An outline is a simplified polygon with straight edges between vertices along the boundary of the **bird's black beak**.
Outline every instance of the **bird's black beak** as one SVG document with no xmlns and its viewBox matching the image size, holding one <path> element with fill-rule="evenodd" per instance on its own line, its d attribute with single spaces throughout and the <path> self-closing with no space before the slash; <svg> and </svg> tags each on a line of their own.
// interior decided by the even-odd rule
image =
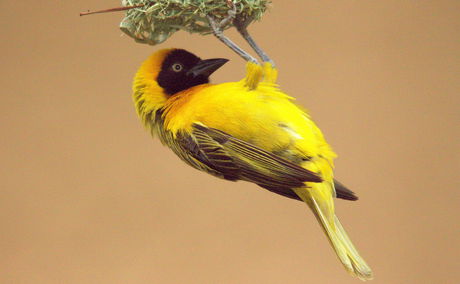
<svg viewBox="0 0 460 284">
<path fill-rule="evenodd" d="M 201 76 L 208 77 L 223 65 L 230 60 L 222 58 L 215 58 L 217 59 L 212 59 L 202 60 L 200 61 L 193 67 L 187 72 L 187 75 L 192 75 L 190 76 L 196 77 Z"/>
</svg>

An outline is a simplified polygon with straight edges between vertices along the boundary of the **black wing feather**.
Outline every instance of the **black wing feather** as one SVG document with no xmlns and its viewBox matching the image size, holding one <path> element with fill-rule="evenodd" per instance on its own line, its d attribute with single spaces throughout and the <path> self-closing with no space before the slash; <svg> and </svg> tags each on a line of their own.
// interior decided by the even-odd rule
<svg viewBox="0 0 460 284">
<path fill-rule="evenodd" d="M 334 180 L 334 184 L 337 198 L 345 199 L 346 200 L 355 201 L 359 199 L 357 195 L 352 191 L 346 187 L 341 183 L 335 179 Z"/>
<path fill-rule="evenodd" d="M 244 180 L 271 187 L 297 187 L 304 186 L 304 182 L 322 182 L 321 178 L 314 173 L 276 155 L 264 150 L 244 141 L 238 139 L 221 131 L 198 124 L 194 124 L 192 133 L 179 133 L 176 142 L 178 143 L 173 150 L 184 160 L 194 167 L 202 170 L 206 170 L 212 174 L 230 180 Z"/>
<path fill-rule="evenodd" d="M 289 161 L 246 142 L 238 139 L 224 132 L 198 124 L 194 124 L 192 134 L 180 132 L 175 139 L 169 140 L 177 142 L 170 146 L 174 152 L 186 162 L 197 169 L 205 171 L 215 176 L 233 181 L 240 180 L 246 180 L 255 183 L 264 188 L 270 191 L 292 199 L 301 200 L 290 188 L 303 186 L 305 182 L 321 182 L 321 178 L 315 174 Z M 348 200 L 357 200 L 358 198 L 352 191 L 336 180 L 334 180 L 335 189 L 337 197 Z"/>
<path fill-rule="evenodd" d="M 355 201 L 359 199 L 354 192 L 345 187 L 343 184 L 338 181 L 334 179 L 334 184 L 336 193 L 336 197 L 342 199 L 350 201 Z M 293 199 L 297 200 L 302 201 L 300 197 L 291 189 L 286 187 L 272 187 L 261 184 L 258 185 L 274 193 Z"/>
</svg>

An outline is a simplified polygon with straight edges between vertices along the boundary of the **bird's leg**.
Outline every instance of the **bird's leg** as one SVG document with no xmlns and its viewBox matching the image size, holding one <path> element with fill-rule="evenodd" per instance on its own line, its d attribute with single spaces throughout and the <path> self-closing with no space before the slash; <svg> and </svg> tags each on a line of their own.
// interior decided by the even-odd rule
<svg viewBox="0 0 460 284">
<path fill-rule="evenodd" d="M 223 29 L 230 23 L 234 20 L 236 13 L 236 8 L 233 4 L 231 8 L 228 12 L 228 16 L 218 23 L 213 17 L 209 15 L 207 16 L 209 23 L 214 35 L 221 41 L 240 56 L 245 60 L 254 63 L 258 63 L 256 59 L 242 49 L 223 34 Z"/>
<path fill-rule="evenodd" d="M 247 29 L 247 27 L 250 23 L 250 19 L 246 18 L 243 18 L 243 17 L 239 15 L 234 18 L 233 22 L 238 31 L 242 36 L 248 43 L 262 60 L 264 62 L 269 62 L 274 68 L 274 61 L 270 59 L 270 57 L 261 49 L 250 35 Z"/>
</svg>

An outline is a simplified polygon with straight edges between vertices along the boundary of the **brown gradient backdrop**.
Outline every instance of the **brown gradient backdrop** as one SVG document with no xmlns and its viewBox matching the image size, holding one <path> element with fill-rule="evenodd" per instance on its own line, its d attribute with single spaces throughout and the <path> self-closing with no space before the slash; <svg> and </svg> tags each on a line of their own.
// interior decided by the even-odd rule
<svg viewBox="0 0 460 284">
<path fill-rule="evenodd" d="M 302 203 L 280 197 L 248 183 L 219 180 L 188 167 L 144 131 L 135 114 L 130 97 L 131 80 L 139 64 L 153 51 L 161 47 L 184 47 L 204 57 L 226 57 L 233 60 L 213 76 L 213 82 L 239 80 L 243 75 L 244 63 L 213 37 L 199 37 L 180 32 L 158 48 L 137 44 L 117 29 L 122 13 L 79 18 L 78 11 L 118 6 L 118 1 L 0 1 L 2 36 L 0 127 L 0 283 L 293 283 L 360 283 L 344 271 L 311 213 Z M 375 272 L 375 283 L 459 283 L 459 145 L 460 1 L 275 1 L 271 10 L 260 23 L 251 26 L 254 35 L 279 64 L 281 86 L 310 111 L 339 155 L 336 176 L 360 195 L 360 202 L 337 201 L 337 211 L 352 238 Z"/>
</svg>

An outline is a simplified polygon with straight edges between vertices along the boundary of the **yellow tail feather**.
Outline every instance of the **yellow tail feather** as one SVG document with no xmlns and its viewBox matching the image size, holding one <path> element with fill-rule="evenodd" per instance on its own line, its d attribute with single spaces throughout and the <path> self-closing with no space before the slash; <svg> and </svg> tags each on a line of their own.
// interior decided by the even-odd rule
<svg viewBox="0 0 460 284">
<path fill-rule="evenodd" d="M 307 203 L 312 210 L 321 225 L 338 257 L 348 272 L 353 275 L 364 281 L 373 279 L 372 272 L 370 268 L 359 254 L 349 238 L 346 232 L 337 218 L 334 213 L 334 208 L 332 202 L 332 196 L 324 201 L 324 199 L 327 195 L 322 187 L 328 185 L 324 184 L 318 184 L 312 188 L 305 188 L 293 189 L 296 193 L 303 201 Z"/>
</svg>

